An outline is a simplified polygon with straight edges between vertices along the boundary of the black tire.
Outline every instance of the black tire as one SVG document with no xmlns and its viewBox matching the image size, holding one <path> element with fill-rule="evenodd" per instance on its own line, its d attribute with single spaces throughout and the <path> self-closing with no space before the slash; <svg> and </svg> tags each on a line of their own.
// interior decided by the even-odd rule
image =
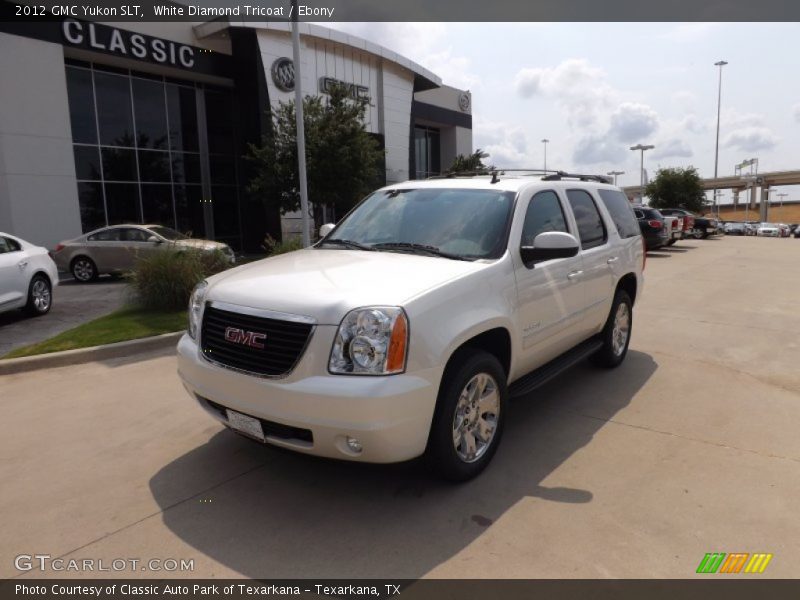
<svg viewBox="0 0 800 600">
<path fill-rule="evenodd" d="M 675 239 L 671 239 L 667 242 L 667 246 L 671 246 L 675 244 L 677 240 Z"/>
<path fill-rule="evenodd" d="M 592 363 L 605 368 L 614 368 L 620 365 L 624 360 L 629 346 L 633 323 L 632 302 L 627 292 L 617 289 L 607 321 L 601 334 L 602 348 L 592 356 Z M 615 331 L 621 305 L 625 305 L 627 310 L 627 330 L 624 335 L 624 341 L 620 344 L 620 333 Z"/>
<path fill-rule="evenodd" d="M 31 280 L 29 286 L 27 303 L 24 310 L 29 316 L 42 316 L 49 312 L 52 305 L 52 286 L 50 280 L 45 276 L 41 274 L 36 274 Z"/>
<path fill-rule="evenodd" d="M 98 273 L 96 265 L 92 259 L 86 256 L 81 255 L 74 258 L 71 263 L 70 268 L 72 274 L 76 281 L 81 283 L 85 283 L 96 280 L 98 276 Z"/>
<path fill-rule="evenodd" d="M 508 396 L 506 373 L 496 357 L 484 351 L 472 349 L 466 349 L 455 356 L 443 379 L 429 437 L 427 453 L 429 460 L 442 477 L 451 481 L 465 481 L 475 477 L 484 470 L 494 455 L 501 440 Z M 497 407 L 493 412 L 476 413 L 477 399 L 474 395 L 470 402 L 469 385 L 480 394 L 485 393 L 488 405 Z M 486 434 L 490 436 L 488 441 L 471 434 L 489 424 Z M 457 427 L 463 431 L 458 450 L 454 438 Z M 462 455 L 471 453 L 467 440 L 471 437 L 474 449 L 472 461 Z M 496 396 L 490 391 L 493 385 Z M 483 380 L 486 385 L 480 390 Z M 490 379 L 484 380 L 481 375 Z"/>
</svg>

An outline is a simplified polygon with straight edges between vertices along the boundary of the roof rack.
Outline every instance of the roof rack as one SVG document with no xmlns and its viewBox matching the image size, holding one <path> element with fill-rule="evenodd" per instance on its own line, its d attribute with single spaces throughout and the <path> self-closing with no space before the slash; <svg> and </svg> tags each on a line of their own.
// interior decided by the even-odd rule
<svg viewBox="0 0 800 600">
<path fill-rule="evenodd" d="M 573 174 L 562 171 L 558 171 L 553 174 L 543 177 L 543 181 L 558 181 L 566 178 L 577 179 L 581 181 L 592 181 L 609 184 L 612 183 L 611 177 L 603 175 Z"/>
<path fill-rule="evenodd" d="M 492 176 L 491 184 L 499 182 L 498 175 L 504 175 L 506 172 L 521 173 L 533 175 L 551 174 L 554 176 L 564 172 L 553 170 L 548 170 L 537 168 L 501 168 L 493 167 L 481 170 L 471 171 L 454 171 L 435 176 L 431 176 L 426 179 L 440 179 L 461 177 L 482 176 Z"/>
</svg>

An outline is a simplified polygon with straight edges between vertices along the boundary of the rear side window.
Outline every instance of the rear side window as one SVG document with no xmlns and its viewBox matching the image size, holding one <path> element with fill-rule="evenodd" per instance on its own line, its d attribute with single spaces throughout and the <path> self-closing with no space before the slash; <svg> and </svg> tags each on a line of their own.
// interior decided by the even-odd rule
<svg viewBox="0 0 800 600">
<path fill-rule="evenodd" d="M 553 231 L 562 232 L 568 232 L 566 222 L 560 201 L 554 191 L 544 191 L 537 194 L 531 199 L 526 212 L 522 235 L 521 246 L 533 246 L 535 238 L 540 233 Z"/>
<path fill-rule="evenodd" d="M 140 229 L 134 228 L 125 228 L 120 230 L 120 240 L 125 241 L 142 242 L 146 242 L 149 236 L 145 231 Z"/>
<path fill-rule="evenodd" d="M 607 239 L 607 234 L 605 226 L 595 203 L 590 194 L 583 190 L 570 190 L 566 192 L 576 220 L 582 249 L 590 249 L 604 244 Z"/>
<path fill-rule="evenodd" d="M 599 189 L 598 192 L 615 225 L 620 237 L 625 238 L 633 237 L 640 234 L 640 230 L 630 203 L 625 195 L 619 190 Z"/>
<path fill-rule="evenodd" d="M 87 238 L 88 241 L 120 241 L 120 229 L 107 229 L 96 233 L 92 235 Z"/>
<path fill-rule="evenodd" d="M 0 237 L 0 254 L 18 251 L 22 250 L 20 246 L 15 240 L 8 238 L 4 237 Z"/>
</svg>

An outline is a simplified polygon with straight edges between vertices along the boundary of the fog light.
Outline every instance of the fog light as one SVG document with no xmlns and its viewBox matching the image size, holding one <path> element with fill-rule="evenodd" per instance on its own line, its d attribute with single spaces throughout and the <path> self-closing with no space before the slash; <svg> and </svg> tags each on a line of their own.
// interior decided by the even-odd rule
<svg viewBox="0 0 800 600">
<path fill-rule="evenodd" d="M 358 439 L 348 436 L 346 438 L 346 442 L 348 449 L 356 453 L 361 453 L 363 448 L 361 443 Z"/>
</svg>

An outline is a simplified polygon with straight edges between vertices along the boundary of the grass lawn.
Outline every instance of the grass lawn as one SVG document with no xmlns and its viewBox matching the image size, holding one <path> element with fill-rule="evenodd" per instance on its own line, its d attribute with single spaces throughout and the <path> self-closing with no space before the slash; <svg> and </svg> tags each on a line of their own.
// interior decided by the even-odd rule
<svg viewBox="0 0 800 600">
<path fill-rule="evenodd" d="M 16 358 L 54 352 L 88 347 L 136 339 L 178 331 L 187 328 L 187 314 L 185 309 L 173 311 L 157 311 L 131 307 L 127 307 L 63 332 L 48 340 L 14 350 L 1 358 Z"/>
</svg>

